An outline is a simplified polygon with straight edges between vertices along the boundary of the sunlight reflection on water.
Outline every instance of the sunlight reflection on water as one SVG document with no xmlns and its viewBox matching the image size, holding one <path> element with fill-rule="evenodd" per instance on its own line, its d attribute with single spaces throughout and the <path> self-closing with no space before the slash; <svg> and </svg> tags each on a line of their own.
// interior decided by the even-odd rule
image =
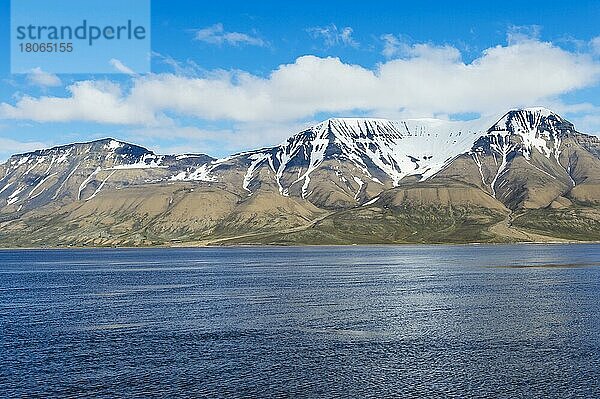
<svg viewBox="0 0 600 399">
<path fill-rule="evenodd" d="M 600 256 L 600 245 L 453 246 L 260 248 L 152 249 L 140 250 L 0 251 L 0 391 L 7 397 L 131 396 L 146 397 L 386 397 L 600 397 Z"/>
</svg>

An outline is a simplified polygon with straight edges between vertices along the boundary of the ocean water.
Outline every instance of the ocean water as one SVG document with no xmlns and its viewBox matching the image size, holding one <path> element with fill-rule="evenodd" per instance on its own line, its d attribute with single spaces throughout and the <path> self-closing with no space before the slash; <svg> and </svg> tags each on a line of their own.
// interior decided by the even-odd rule
<svg viewBox="0 0 600 399">
<path fill-rule="evenodd" d="M 600 398 L 600 245 L 499 245 L 495 246 L 441 246 L 157 249 L 50 250 L 0 250 L 0 397 L 209 397 L 312 398 L 345 397 L 556 398 Z"/>
</svg>

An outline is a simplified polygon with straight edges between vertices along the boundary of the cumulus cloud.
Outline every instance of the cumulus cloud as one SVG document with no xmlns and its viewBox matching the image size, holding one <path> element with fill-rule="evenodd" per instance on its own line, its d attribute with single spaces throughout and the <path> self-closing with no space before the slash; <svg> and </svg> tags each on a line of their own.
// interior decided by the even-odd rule
<svg viewBox="0 0 600 399">
<path fill-rule="evenodd" d="M 267 46 L 267 43 L 261 38 L 247 34 L 238 32 L 226 32 L 222 23 L 217 23 L 217 24 L 198 30 L 195 33 L 194 39 L 200 41 L 211 44 L 220 45 L 226 44 L 236 46 L 243 45 L 247 45 L 263 47 Z"/>
<path fill-rule="evenodd" d="M 43 96 L 37 98 L 26 96 L 19 99 L 14 106 L 6 103 L 0 104 L 0 118 L 9 119 L 31 120 L 39 122 L 54 122 L 85 121 L 109 124 L 151 124 L 156 123 L 155 111 L 146 109 L 140 104 L 135 104 L 124 97 L 120 86 L 115 83 L 103 81 L 82 81 L 71 85 L 67 88 L 70 93 L 69 97 L 55 97 Z"/>
<path fill-rule="evenodd" d="M 593 54 L 598 55 L 600 55 L 600 36 L 593 38 L 590 42 L 590 46 Z"/>
<path fill-rule="evenodd" d="M 386 58 L 392 58 L 398 56 L 402 56 L 406 54 L 410 48 L 410 45 L 406 43 L 398 37 L 392 34 L 385 34 L 380 37 L 384 45 L 382 53 Z"/>
<path fill-rule="evenodd" d="M 307 29 L 307 32 L 314 38 L 322 39 L 325 46 L 330 47 L 341 45 L 353 47 L 358 47 L 359 43 L 352 38 L 353 30 L 351 27 L 344 27 L 340 29 L 334 24 L 329 24 L 331 25 L 320 27 L 312 27 Z"/>
<path fill-rule="evenodd" d="M 512 107 L 538 105 L 555 99 L 567 92 L 595 84 L 600 76 L 600 65 L 588 55 L 566 51 L 550 43 L 527 39 L 508 45 L 488 48 L 475 60 L 466 64 L 455 47 L 415 44 L 406 49 L 404 57 L 390 60 L 370 69 L 329 57 L 304 56 L 289 64 L 281 65 L 265 77 L 239 71 L 221 72 L 199 77 L 159 74 L 133 77 L 131 87 L 125 89 L 114 83 L 86 81 L 76 83 L 68 88 L 72 95 L 65 97 L 23 97 L 14 104 L 0 103 L 0 118 L 45 121 L 70 121 L 77 120 L 121 124 L 157 124 L 168 119 L 166 115 L 177 115 L 205 120 L 224 120 L 240 123 L 274 123 L 307 120 L 320 113 L 343 115 L 359 113 L 385 117 L 446 115 L 460 113 L 496 114 Z"/>
<path fill-rule="evenodd" d="M 60 86 L 62 83 L 60 79 L 57 75 L 46 72 L 38 67 L 33 69 L 27 74 L 26 78 L 29 83 L 33 85 L 39 86 L 44 88 L 49 87 L 53 87 Z"/>
</svg>

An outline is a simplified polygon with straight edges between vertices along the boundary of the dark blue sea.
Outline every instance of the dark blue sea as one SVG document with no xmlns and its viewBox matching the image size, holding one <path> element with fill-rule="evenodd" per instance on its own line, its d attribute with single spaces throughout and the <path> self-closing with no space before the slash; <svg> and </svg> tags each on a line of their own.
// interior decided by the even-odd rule
<svg viewBox="0 0 600 399">
<path fill-rule="evenodd" d="M 0 398 L 115 398 L 201 397 L 216 398 L 388 398 L 600 398 L 600 245 L 482 245 L 478 246 L 413 246 L 268 248 L 41 250 L 0 250 Z"/>
</svg>

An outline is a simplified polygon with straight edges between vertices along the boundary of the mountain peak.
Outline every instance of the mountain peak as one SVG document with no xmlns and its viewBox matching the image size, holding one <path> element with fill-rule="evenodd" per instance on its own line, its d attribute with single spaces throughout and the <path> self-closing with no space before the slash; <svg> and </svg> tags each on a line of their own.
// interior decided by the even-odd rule
<svg viewBox="0 0 600 399">
<path fill-rule="evenodd" d="M 383 123 L 390 122 L 390 120 L 383 118 L 360 117 L 331 117 L 321 123 L 329 122 L 334 123 L 357 123 L 364 122 Z"/>
<path fill-rule="evenodd" d="M 525 108 L 515 109 L 508 112 L 524 113 L 529 114 L 538 114 L 544 117 L 555 116 L 560 117 L 558 114 L 551 110 L 547 108 L 543 107 L 529 107 Z"/>
<path fill-rule="evenodd" d="M 146 154 L 154 154 L 153 152 L 143 147 L 109 137 L 85 142 L 76 142 L 28 152 L 13 155 L 10 159 L 15 159 L 30 158 L 30 159 L 50 156 L 64 154 L 74 155 L 78 153 L 95 153 L 110 154 L 131 155 L 140 156 Z"/>
<path fill-rule="evenodd" d="M 489 129 L 487 135 L 479 139 L 473 146 L 474 150 L 497 154 L 501 156 L 503 168 L 512 153 L 521 153 L 529 161 L 535 149 L 549 159 L 554 158 L 558 163 L 561 152 L 561 144 L 563 140 L 576 132 L 573 125 L 551 110 L 541 107 L 533 107 L 512 110 L 508 112 Z"/>
<path fill-rule="evenodd" d="M 546 108 L 540 107 L 515 109 L 508 112 L 493 125 L 489 130 L 490 133 L 495 134 L 502 132 L 506 134 L 527 135 L 542 135 L 549 139 L 550 136 L 559 137 L 571 133 L 574 129 L 573 125 L 558 114 Z"/>
<path fill-rule="evenodd" d="M 471 122 L 461 122 L 432 119 L 409 119 L 396 121 L 377 118 L 330 118 L 304 130 L 288 139 L 277 147 L 264 149 L 259 153 L 252 153 L 246 163 L 250 165 L 246 176 L 244 188 L 248 187 L 253 178 L 255 169 L 262 163 L 268 164 L 275 174 L 280 193 L 287 195 L 294 190 L 296 185 L 301 186 L 300 194 L 304 199 L 312 193 L 311 174 L 318 169 L 333 171 L 334 175 L 333 180 L 340 180 L 342 185 L 355 184 L 347 182 L 360 182 L 359 191 L 365 189 L 368 180 L 380 186 L 396 186 L 404 177 L 413 176 L 422 180 L 429 178 L 439 171 L 458 154 L 467 151 L 471 146 L 475 137 L 481 134 L 481 130 L 475 128 Z M 346 169 L 342 171 L 339 165 L 343 162 L 348 162 Z M 360 193 L 355 191 L 354 195 L 358 197 Z M 221 163 L 214 170 L 220 168 Z M 322 168 L 324 162 L 327 166 Z"/>
<path fill-rule="evenodd" d="M 317 135 L 318 137 L 331 139 L 338 138 L 369 139 L 379 136 L 388 139 L 395 139 L 415 137 L 444 137 L 453 135 L 459 135 L 463 132 L 484 131 L 478 122 L 470 121 L 455 121 L 432 118 L 410 118 L 399 120 L 393 120 L 381 118 L 351 117 L 334 117 L 325 120 L 305 130 L 302 134 Z"/>
</svg>

